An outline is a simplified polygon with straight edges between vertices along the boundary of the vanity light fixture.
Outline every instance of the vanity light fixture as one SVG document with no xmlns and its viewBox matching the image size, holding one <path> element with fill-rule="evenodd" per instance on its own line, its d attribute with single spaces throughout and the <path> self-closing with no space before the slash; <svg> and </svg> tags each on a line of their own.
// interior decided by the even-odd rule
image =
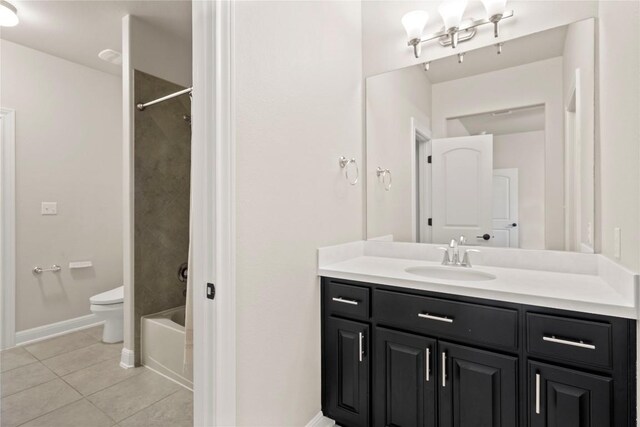
<svg viewBox="0 0 640 427">
<path fill-rule="evenodd" d="M 440 4 L 438 10 L 444 23 L 444 31 L 446 32 L 451 43 L 452 48 L 456 48 L 458 44 L 460 26 L 465 9 L 467 5 L 467 0 L 447 0 Z"/>
<path fill-rule="evenodd" d="M 407 32 L 408 40 L 408 46 L 412 47 L 415 57 L 419 58 L 421 51 L 421 44 L 435 39 L 443 46 L 450 46 L 455 49 L 460 42 L 471 40 L 476 35 L 477 27 L 487 24 L 494 24 L 494 37 L 499 37 L 498 25 L 501 20 L 509 18 L 514 15 L 513 11 L 505 11 L 506 0 L 481 0 L 488 16 L 481 19 L 462 20 L 467 4 L 467 0 L 445 0 L 438 9 L 444 25 L 438 32 L 425 35 L 422 34 L 428 19 L 428 12 L 420 10 L 409 12 L 402 17 L 402 24 Z"/>
<path fill-rule="evenodd" d="M 15 26 L 19 23 L 19 19 L 17 13 L 17 8 L 7 1 L 5 0 L 0 0 L 0 26 L 5 27 L 11 27 Z"/>
</svg>

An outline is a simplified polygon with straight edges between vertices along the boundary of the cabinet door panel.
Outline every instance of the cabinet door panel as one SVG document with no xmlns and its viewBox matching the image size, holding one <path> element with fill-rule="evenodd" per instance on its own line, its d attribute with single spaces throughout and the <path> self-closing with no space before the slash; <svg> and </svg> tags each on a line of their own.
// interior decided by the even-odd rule
<svg viewBox="0 0 640 427">
<path fill-rule="evenodd" d="M 439 389 L 440 427 L 516 427 L 518 422 L 517 399 L 518 386 L 517 382 L 518 362 L 516 357 L 507 356 L 439 341 L 439 363 L 445 370 L 440 372 Z"/>
<path fill-rule="evenodd" d="M 611 379 L 591 374 L 537 362 L 529 362 L 530 416 L 530 426 L 535 427 L 611 427 Z"/>
<path fill-rule="evenodd" d="M 389 330 L 378 326 L 375 330 L 375 376 L 376 380 L 375 411 L 375 426 L 422 427 L 436 427 L 436 393 L 437 371 L 435 364 L 436 359 L 436 340 L 411 334 Z"/>
<path fill-rule="evenodd" d="M 368 347 L 369 327 L 361 323 L 329 317 L 326 322 L 325 337 L 325 347 L 326 391 L 328 398 L 328 416 L 336 420 L 339 424 L 347 426 L 367 426 L 369 421 L 369 356 Z"/>
</svg>

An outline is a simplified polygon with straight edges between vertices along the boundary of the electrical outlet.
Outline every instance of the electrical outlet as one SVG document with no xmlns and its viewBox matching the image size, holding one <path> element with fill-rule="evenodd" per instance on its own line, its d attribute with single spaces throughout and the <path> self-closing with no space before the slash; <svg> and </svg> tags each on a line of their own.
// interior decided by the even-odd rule
<svg viewBox="0 0 640 427">
<path fill-rule="evenodd" d="M 44 215 L 57 215 L 57 202 L 42 202 L 41 205 L 41 214 Z"/>
<path fill-rule="evenodd" d="M 619 227 L 615 227 L 617 228 L 614 228 L 614 255 L 616 259 L 620 259 L 621 257 L 621 230 Z"/>
</svg>

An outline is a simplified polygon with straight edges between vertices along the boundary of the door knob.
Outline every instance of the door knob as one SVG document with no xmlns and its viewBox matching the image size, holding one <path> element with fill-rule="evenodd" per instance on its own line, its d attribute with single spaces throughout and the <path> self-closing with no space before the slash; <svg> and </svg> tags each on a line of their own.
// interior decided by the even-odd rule
<svg viewBox="0 0 640 427">
<path fill-rule="evenodd" d="M 483 240 L 488 241 L 491 237 L 492 236 L 486 233 L 485 234 L 476 236 L 478 239 L 485 239 Z"/>
</svg>

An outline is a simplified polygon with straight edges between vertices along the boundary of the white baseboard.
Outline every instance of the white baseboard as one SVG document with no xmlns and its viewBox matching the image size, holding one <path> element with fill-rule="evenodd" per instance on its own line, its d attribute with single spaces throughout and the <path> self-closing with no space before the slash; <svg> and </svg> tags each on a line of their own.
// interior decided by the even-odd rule
<svg viewBox="0 0 640 427">
<path fill-rule="evenodd" d="M 315 415 L 313 419 L 307 423 L 306 427 L 331 427 L 335 425 L 335 421 L 331 419 L 324 416 L 321 411 L 319 413 Z"/>
<path fill-rule="evenodd" d="M 121 367 L 127 369 L 136 367 L 135 366 L 135 354 L 133 350 L 128 350 L 130 349 L 123 348 L 121 354 L 120 368 Z"/>
<path fill-rule="evenodd" d="M 99 320 L 95 313 L 83 316 L 74 318 L 22 331 L 16 332 L 15 337 L 16 346 L 29 344 L 58 336 L 72 332 L 85 329 L 102 324 L 104 321 Z"/>
</svg>

